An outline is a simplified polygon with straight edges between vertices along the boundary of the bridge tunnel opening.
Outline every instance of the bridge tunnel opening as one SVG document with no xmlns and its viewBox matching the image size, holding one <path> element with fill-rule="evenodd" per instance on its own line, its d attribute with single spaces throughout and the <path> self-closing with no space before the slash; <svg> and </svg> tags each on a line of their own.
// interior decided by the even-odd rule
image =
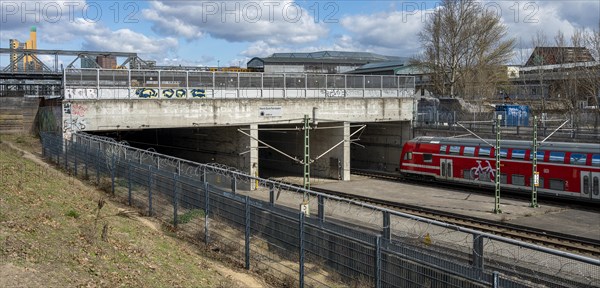
<svg viewBox="0 0 600 288">
<path fill-rule="evenodd" d="M 375 122 L 363 123 L 366 127 L 363 132 L 353 137 L 359 139 L 355 144 L 351 145 L 351 166 L 353 169 L 374 170 L 388 172 L 398 172 L 401 151 L 404 143 L 413 138 L 413 132 L 409 121 L 395 121 L 393 122 Z M 353 132 L 359 127 L 356 127 L 351 131 Z"/>
<path fill-rule="evenodd" d="M 125 141 L 134 148 L 151 149 L 159 153 L 200 163 L 214 163 L 234 168 L 245 173 L 263 178 L 278 178 L 295 177 L 300 182 L 304 174 L 305 131 L 302 123 L 278 125 L 259 125 L 175 128 L 163 129 L 120 130 L 89 132 L 93 134 L 112 138 L 118 141 Z M 309 143 L 310 173 L 313 183 L 317 179 L 350 180 L 350 168 L 376 170 L 391 172 L 397 171 L 402 144 L 412 138 L 412 132 L 409 121 L 397 122 L 351 123 L 345 122 L 335 122 L 311 123 L 309 131 Z M 361 130 L 362 125 L 367 126 Z"/>
</svg>

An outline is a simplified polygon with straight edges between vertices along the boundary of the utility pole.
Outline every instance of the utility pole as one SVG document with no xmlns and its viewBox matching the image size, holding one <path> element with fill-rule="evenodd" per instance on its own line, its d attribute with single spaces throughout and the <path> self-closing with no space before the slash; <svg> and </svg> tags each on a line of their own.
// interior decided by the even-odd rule
<svg viewBox="0 0 600 288">
<path fill-rule="evenodd" d="M 304 115 L 304 159 L 303 163 L 304 168 L 303 179 L 303 188 L 307 190 L 310 189 L 310 134 L 309 132 L 310 128 L 309 119 L 308 115 Z M 303 198 L 304 202 L 308 202 L 308 196 L 305 191 Z"/>
<path fill-rule="evenodd" d="M 495 129 L 496 135 L 496 140 L 495 145 L 493 145 L 470 130 L 461 123 L 457 122 L 456 124 L 460 126 L 474 136 L 495 149 L 495 158 L 496 162 L 495 177 L 495 200 L 493 212 L 496 214 L 502 213 L 500 206 L 500 181 L 501 177 L 500 170 L 500 146 L 501 126 L 502 114 L 498 114 L 495 120 L 487 121 L 474 121 L 471 123 L 482 122 L 487 123 L 491 123 Z M 468 121 L 464 123 L 469 123 Z"/>
<path fill-rule="evenodd" d="M 537 170 L 537 145 L 538 147 L 537 140 L 537 116 L 534 116 L 533 123 L 533 143 L 531 151 L 532 163 L 532 177 L 533 183 L 530 183 L 532 190 L 532 195 L 530 207 L 537 208 L 539 206 L 537 202 L 537 188 L 539 185 L 539 174 Z"/>
<path fill-rule="evenodd" d="M 495 149 L 496 163 L 495 186 L 495 204 L 493 212 L 496 214 L 502 213 L 500 206 L 500 181 L 501 177 L 500 168 L 501 167 L 500 162 L 500 134 L 501 136 L 500 129 L 500 123 L 502 119 L 502 115 L 498 113 L 496 121 L 496 142 Z"/>
</svg>

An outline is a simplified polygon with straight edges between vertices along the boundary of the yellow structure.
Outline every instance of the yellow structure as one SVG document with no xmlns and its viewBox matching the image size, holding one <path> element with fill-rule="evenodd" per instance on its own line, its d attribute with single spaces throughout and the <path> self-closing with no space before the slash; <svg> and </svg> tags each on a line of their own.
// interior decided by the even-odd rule
<svg viewBox="0 0 600 288">
<path fill-rule="evenodd" d="M 21 44 L 18 39 L 9 39 L 9 46 L 12 51 L 10 56 L 12 68 L 13 71 L 38 70 L 41 68 L 39 64 L 32 56 L 27 56 L 23 57 L 22 62 L 16 62 L 22 53 L 19 53 L 19 50 L 26 49 L 37 49 L 37 33 L 36 28 L 34 25 L 30 30 L 30 36 L 28 40 Z"/>
</svg>

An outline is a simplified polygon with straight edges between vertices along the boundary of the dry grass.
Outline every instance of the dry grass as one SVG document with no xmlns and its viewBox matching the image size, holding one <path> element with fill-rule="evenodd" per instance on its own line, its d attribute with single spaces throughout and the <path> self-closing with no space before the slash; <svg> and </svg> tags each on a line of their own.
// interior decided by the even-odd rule
<svg viewBox="0 0 600 288">
<path fill-rule="evenodd" d="M 202 255 L 202 251 L 185 242 L 167 235 L 161 230 L 154 229 L 132 217 L 123 216 L 123 206 L 109 200 L 105 192 L 83 183 L 60 171 L 42 166 L 23 157 L 22 153 L 9 148 L 4 142 L 10 142 L 22 149 L 37 155 L 41 154 L 39 140 L 25 135 L 0 135 L 0 184 L 0 287 L 54 287 L 95 286 L 114 287 L 118 286 L 133 287 L 240 287 L 240 281 L 215 268 L 215 263 Z"/>
</svg>

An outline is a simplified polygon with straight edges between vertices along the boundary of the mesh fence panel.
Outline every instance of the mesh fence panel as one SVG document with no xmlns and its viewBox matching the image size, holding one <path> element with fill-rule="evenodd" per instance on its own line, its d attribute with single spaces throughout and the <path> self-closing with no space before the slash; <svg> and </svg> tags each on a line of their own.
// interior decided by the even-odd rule
<svg viewBox="0 0 600 288">
<path fill-rule="evenodd" d="M 232 263 L 245 266 L 267 275 L 282 286 L 296 286 L 302 283 L 310 287 L 338 286 L 423 287 L 488 287 L 495 283 L 500 287 L 595 287 L 600 285 L 600 265 L 598 261 L 473 231 L 447 224 L 391 211 L 366 204 L 313 192 L 306 192 L 299 188 L 242 174 L 235 170 L 217 165 L 205 165 L 133 148 L 106 138 L 75 133 L 75 141 L 64 140 L 58 135 L 42 134 L 43 155 L 76 176 L 91 180 L 116 199 L 160 220 L 161 223 L 194 242 L 203 242 L 212 250 L 220 253 Z M 255 191 L 239 190 L 234 183 L 258 182 L 259 186 Z M 309 217 L 300 217 L 299 204 L 305 201 L 307 195 L 311 210 Z"/>
</svg>

